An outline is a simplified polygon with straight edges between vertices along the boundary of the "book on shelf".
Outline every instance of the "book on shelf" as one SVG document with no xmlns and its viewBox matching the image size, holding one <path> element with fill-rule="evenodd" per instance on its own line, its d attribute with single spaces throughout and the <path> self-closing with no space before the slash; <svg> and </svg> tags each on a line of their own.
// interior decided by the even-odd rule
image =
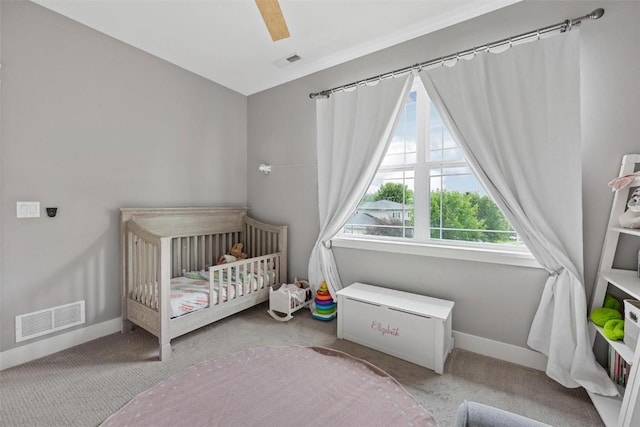
<svg viewBox="0 0 640 427">
<path fill-rule="evenodd" d="M 609 347 L 609 356 L 608 360 L 609 370 L 609 375 L 611 379 L 615 384 L 625 387 L 628 378 L 630 373 L 631 364 L 624 359 L 611 347 Z"/>
</svg>

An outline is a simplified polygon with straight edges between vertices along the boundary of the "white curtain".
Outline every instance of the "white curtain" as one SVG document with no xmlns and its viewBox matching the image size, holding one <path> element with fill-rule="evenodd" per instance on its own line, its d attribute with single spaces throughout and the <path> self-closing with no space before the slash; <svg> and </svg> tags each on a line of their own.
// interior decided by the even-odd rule
<svg viewBox="0 0 640 427">
<path fill-rule="evenodd" d="M 587 305 L 583 279 L 582 212 L 579 33 L 573 32 L 513 47 L 500 54 L 484 52 L 469 60 L 460 59 L 455 66 L 425 70 L 419 74 L 429 94 L 467 158 L 475 173 L 534 256 L 550 273 L 529 333 L 528 345 L 548 356 L 547 375 L 567 387 L 583 386 L 590 391 L 606 395 L 616 395 L 617 390 L 602 367 L 595 361 L 587 328 Z M 514 277 L 514 288 L 520 285 Z"/>
<path fill-rule="evenodd" d="M 355 91 L 337 93 L 326 99 L 316 100 L 317 118 L 317 136 L 318 180 L 320 232 L 309 261 L 308 271 L 310 286 L 315 289 L 325 280 L 332 295 L 342 288 L 335 261 L 330 245 L 330 240 L 345 224 L 354 211 L 371 182 L 381 162 L 392 135 L 396 120 L 405 102 L 414 77 L 411 73 L 405 78 L 384 80 L 373 86 L 361 86 Z"/>
</svg>

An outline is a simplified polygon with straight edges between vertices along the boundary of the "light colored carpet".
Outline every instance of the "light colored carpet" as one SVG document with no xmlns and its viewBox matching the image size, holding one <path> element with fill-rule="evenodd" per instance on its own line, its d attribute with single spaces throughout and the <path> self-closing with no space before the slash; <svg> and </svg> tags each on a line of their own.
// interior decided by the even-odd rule
<svg viewBox="0 0 640 427">
<path fill-rule="evenodd" d="M 473 400 L 517 413 L 559 427 L 599 427 L 603 425 L 584 389 L 566 389 L 550 379 L 542 372 L 457 349 L 448 357 L 443 375 L 368 348 L 336 338 L 336 321 L 324 322 L 313 319 L 307 310 L 296 313 L 291 321 L 282 323 L 274 320 L 267 314 L 267 305 L 263 304 L 173 340 L 173 358 L 165 363 L 157 361 L 157 339 L 139 329 L 123 335 L 118 333 L 0 372 L 0 426 L 97 426 L 137 395 L 158 383 L 195 365 L 218 356 L 258 347 L 299 346 L 323 346 L 343 351 L 355 357 L 369 361 L 395 378 L 412 394 L 423 407 L 428 409 L 441 427 L 452 426 L 457 407 L 464 399 Z"/>
<path fill-rule="evenodd" d="M 105 421 L 104 427 L 147 426 L 257 426 L 324 427 L 332 425 L 353 426 L 407 427 L 411 426 L 436 427 L 435 420 L 397 381 L 375 366 L 342 352 L 324 347 L 287 346 L 250 349 L 221 356 L 193 366 L 183 373 L 173 376 L 142 393 Z"/>
</svg>

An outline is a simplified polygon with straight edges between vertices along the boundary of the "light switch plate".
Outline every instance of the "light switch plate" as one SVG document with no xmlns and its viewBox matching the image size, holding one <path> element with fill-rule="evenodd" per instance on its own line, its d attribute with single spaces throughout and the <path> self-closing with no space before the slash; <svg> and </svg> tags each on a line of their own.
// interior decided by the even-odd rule
<svg viewBox="0 0 640 427">
<path fill-rule="evenodd" d="M 36 218 L 40 217 L 40 202 L 24 201 L 18 201 L 16 205 L 17 213 L 17 218 Z"/>
</svg>

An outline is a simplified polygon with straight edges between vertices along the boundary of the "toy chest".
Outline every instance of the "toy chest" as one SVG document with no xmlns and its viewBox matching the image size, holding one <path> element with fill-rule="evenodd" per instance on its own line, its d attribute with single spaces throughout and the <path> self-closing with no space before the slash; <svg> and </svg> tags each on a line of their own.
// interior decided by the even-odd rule
<svg viewBox="0 0 640 427">
<path fill-rule="evenodd" d="M 400 358 L 433 370 L 442 375 L 446 357 L 453 347 L 453 339 L 451 334 L 452 312 L 454 302 L 360 283 L 355 283 L 337 292 L 339 310 L 337 336 Z"/>
<path fill-rule="evenodd" d="M 292 314 L 301 309 L 309 306 L 312 300 L 312 292 L 307 281 L 299 280 L 300 288 L 292 287 L 292 285 L 281 284 L 271 286 L 269 290 L 269 308 L 268 313 L 275 319 L 279 321 L 287 321 L 293 319 Z"/>
<path fill-rule="evenodd" d="M 634 352 L 636 348 L 640 329 L 640 300 L 623 299 L 625 316 L 624 323 L 624 343 Z"/>
</svg>

